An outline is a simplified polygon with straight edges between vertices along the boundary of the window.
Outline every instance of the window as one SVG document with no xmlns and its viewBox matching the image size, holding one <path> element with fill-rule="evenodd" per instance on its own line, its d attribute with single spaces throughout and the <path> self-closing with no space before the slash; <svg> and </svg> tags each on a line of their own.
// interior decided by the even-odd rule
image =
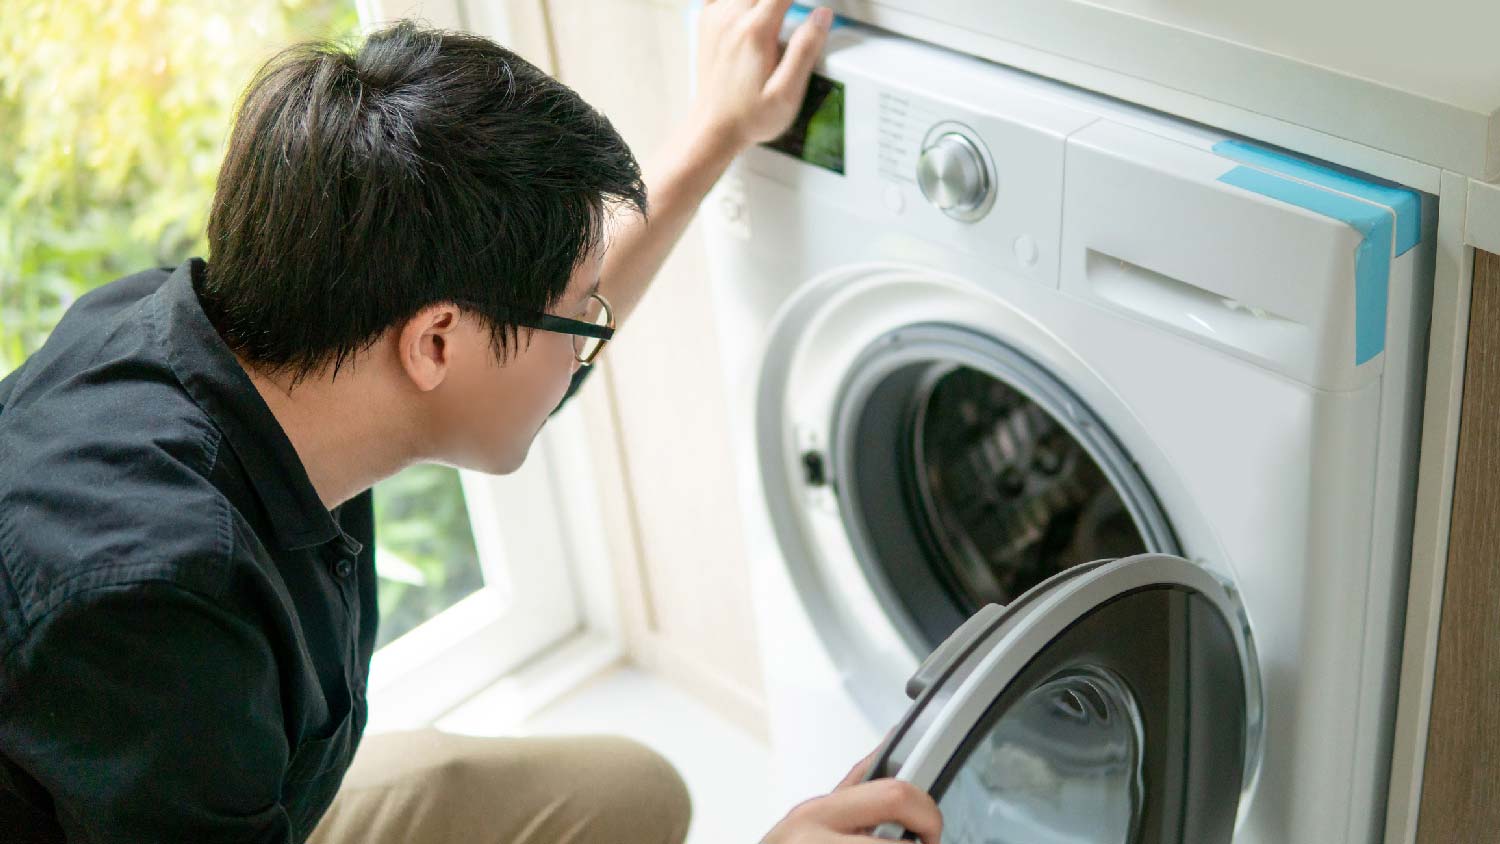
<svg viewBox="0 0 1500 844">
<path fill-rule="evenodd" d="M 377 646 L 385 645 L 485 586 L 459 473 L 448 467 L 419 464 L 376 485 L 374 493 L 379 602 L 381 617 Z"/>
</svg>

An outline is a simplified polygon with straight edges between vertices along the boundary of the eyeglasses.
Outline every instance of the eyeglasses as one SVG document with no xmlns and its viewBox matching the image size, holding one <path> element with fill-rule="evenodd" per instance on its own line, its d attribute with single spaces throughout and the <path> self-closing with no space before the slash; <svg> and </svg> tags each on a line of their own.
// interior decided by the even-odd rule
<svg viewBox="0 0 1500 844">
<path fill-rule="evenodd" d="M 544 313 L 539 314 L 512 310 L 512 320 L 518 325 L 551 332 L 572 335 L 575 359 L 583 365 L 592 365 L 615 332 L 615 323 L 612 308 L 604 297 L 598 292 L 591 294 L 585 320 L 577 320 Z"/>
</svg>

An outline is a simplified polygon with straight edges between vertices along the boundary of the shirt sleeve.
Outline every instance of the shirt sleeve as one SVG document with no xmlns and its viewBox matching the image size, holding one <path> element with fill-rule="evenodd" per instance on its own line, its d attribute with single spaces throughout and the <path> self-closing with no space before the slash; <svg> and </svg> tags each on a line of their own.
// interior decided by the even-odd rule
<svg viewBox="0 0 1500 844">
<path fill-rule="evenodd" d="M 269 647 L 253 626 L 201 596 L 165 582 L 86 592 L 41 621 L 0 666 L 0 750 L 40 784 L 51 796 L 57 817 L 70 842 L 137 841 L 292 842 L 291 824 L 279 795 L 290 752 L 280 714 L 278 675 Z"/>
</svg>

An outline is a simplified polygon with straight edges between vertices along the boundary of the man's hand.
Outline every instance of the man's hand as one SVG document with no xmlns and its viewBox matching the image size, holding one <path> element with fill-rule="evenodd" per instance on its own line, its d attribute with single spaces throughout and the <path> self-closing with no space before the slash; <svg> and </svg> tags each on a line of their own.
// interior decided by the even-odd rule
<svg viewBox="0 0 1500 844">
<path fill-rule="evenodd" d="M 857 764 L 830 794 L 801 803 L 768 833 L 761 844 L 848 844 L 877 840 L 868 837 L 868 832 L 883 823 L 893 822 L 918 835 L 923 844 L 940 844 L 942 821 L 936 802 L 927 793 L 904 781 L 885 779 L 861 782 L 876 758 L 873 752 Z"/>
<path fill-rule="evenodd" d="M 809 77 L 825 43 L 832 20 L 831 9 L 817 8 L 793 33 L 783 54 L 778 40 L 781 24 L 793 0 L 705 0 L 699 20 L 697 70 L 698 85 L 693 111 L 702 126 L 737 149 L 775 138 L 790 125 L 806 92 Z"/>
<path fill-rule="evenodd" d="M 614 233 L 602 272 L 602 288 L 621 323 L 630 315 L 703 199 L 737 154 L 756 142 L 773 139 L 790 125 L 805 94 L 810 74 L 825 43 L 832 16 L 827 9 L 815 10 L 793 35 L 783 55 L 777 36 L 792 0 L 705 0 L 699 20 L 698 89 L 686 121 L 664 141 L 647 173 L 651 210 L 649 221 L 636 215 L 626 215 Z"/>
</svg>

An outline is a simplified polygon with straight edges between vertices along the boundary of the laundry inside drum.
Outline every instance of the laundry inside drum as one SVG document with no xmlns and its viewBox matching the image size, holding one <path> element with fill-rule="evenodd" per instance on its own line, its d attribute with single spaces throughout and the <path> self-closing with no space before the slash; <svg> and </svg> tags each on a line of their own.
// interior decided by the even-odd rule
<svg viewBox="0 0 1500 844">
<path fill-rule="evenodd" d="M 1008 603 L 1031 587 L 1064 568 L 1097 559 L 1132 555 L 1148 550 L 1124 501 L 1095 461 L 1059 419 L 1017 389 L 985 373 L 968 367 L 934 365 L 917 394 L 912 435 L 913 489 L 927 531 L 943 563 L 938 573 L 971 611 L 988 603 Z"/>
<path fill-rule="evenodd" d="M 1148 552 L 1179 553 L 1171 526 L 1140 470 L 1100 417 L 1052 371 L 998 340 L 954 326 L 924 324 L 897 331 L 872 344 L 850 370 L 837 401 L 828 463 L 817 454 L 803 454 L 806 484 L 833 486 L 853 554 L 878 602 L 915 654 L 928 653 L 977 610 L 989 603 L 1009 604 L 1051 575 L 1087 562 Z"/>
</svg>

